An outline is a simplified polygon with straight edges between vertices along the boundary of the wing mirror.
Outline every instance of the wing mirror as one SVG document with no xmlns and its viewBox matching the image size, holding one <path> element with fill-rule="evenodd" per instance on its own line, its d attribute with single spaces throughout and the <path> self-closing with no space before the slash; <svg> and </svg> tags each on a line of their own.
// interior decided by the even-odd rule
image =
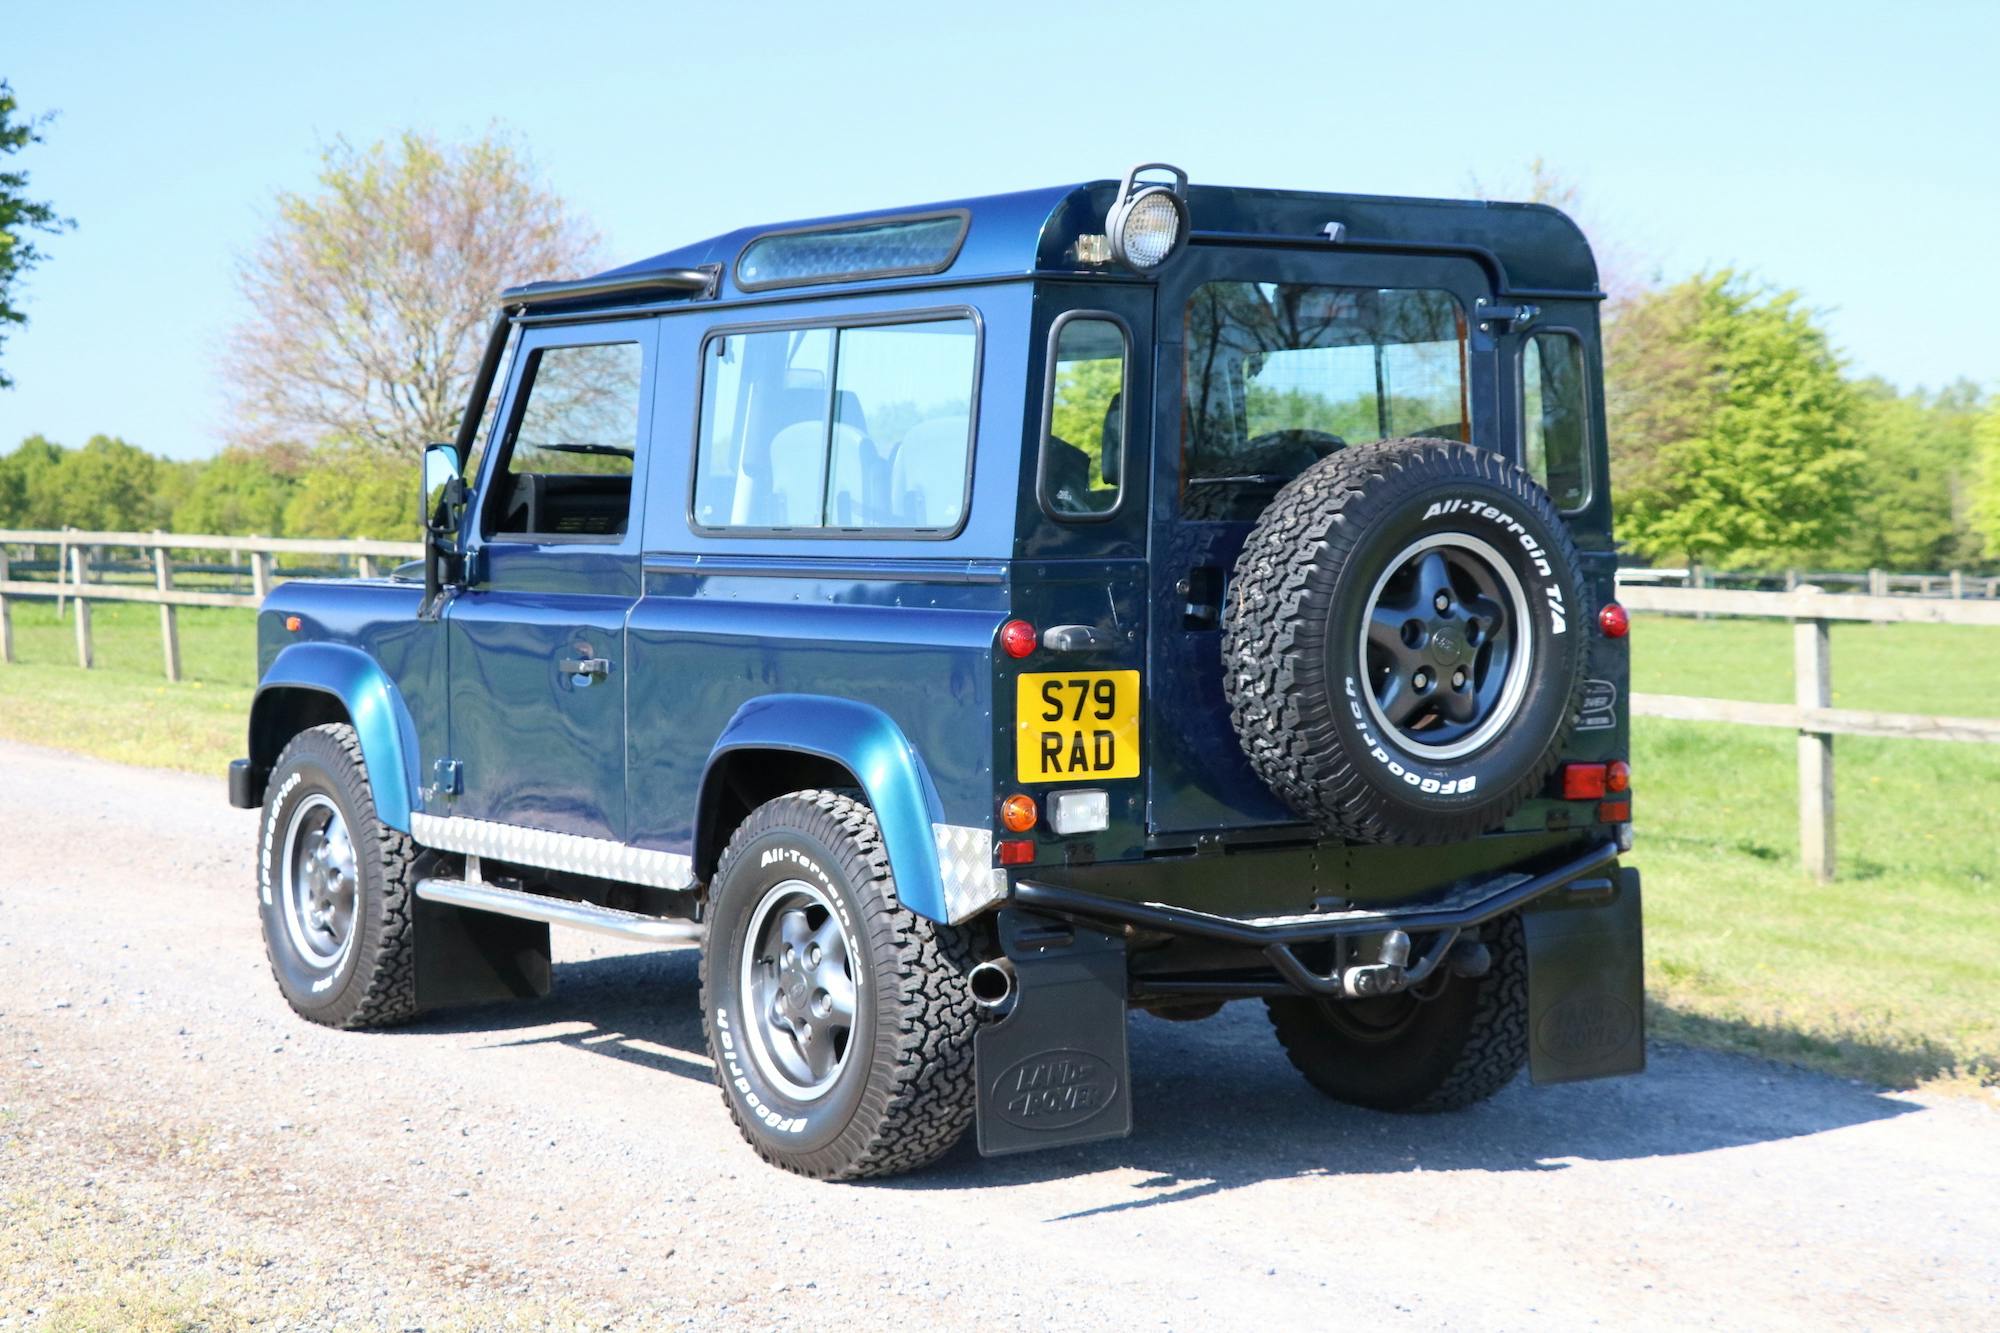
<svg viewBox="0 0 2000 1333">
<path fill-rule="evenodd" d="M 462 475 L 463 463 L 455 444 L 439 443 L 429 445 L 424 452 L 421 475 L 420 514 L 424 535 L 425 594 L 421 614 L 428 617 L 437 615 L 443 586 L 458 581 L 461 563 L 461 528 L 469 495 Z"/>
<path fill-rule="evenodd" d="M 456 547 L 460 523 L 466 504 L 467 492 L 462 475 L 463 463 L 454 444 L 438 443 L 427 446 L 423 456 L 420 510 L 421 520 L 428 537 L 451 539 L 441 545 Z"/>
</svg>

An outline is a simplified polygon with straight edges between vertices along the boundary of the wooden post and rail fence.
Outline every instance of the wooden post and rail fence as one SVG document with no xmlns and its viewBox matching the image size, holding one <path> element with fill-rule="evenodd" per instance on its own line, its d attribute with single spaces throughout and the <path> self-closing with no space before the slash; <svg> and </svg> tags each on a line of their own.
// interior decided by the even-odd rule
<svg viewBox="0 0 2000 1333">
<path fill-rule="evenodd" d="M 1792 622 L 1794 639 L 1794 703 L 1780 704 L 1635 692 L 1631 700 L 1633 716 L 1783 728 L 1797 732 L 1801 855 L 1805 871 L 1824 883 L 1835 875 L 1833 738 L 1838 734 L 1955 742 L 2000 743 L 2000 718 L 1972 718 L 1879 712 L 1832 707 L 1830 624 L 1837 620 L 1883 623 L 1924 623 L 2000 627 L 2000 601 L 1863 594 L 1831 594 L 1809 583 L 1788 592 L 1740 591 L 1708 588 L 1627 585 L 1620 587 L 1619 600 L 1631 611 L 1687 615 L 1777 618 Z"/>
<path fill-rule="evenodd" d="M 91 603 L 116 600 L 158 605 L 166 680 L 177 683 L 181 675 L 177 607 L 257 608 L 274 580 L 286 574 L 279 561 L 288 556 L 295 562 L 291 573 L 339 573 L 372 578 L 384 563 L 418 559 L 422 546 L 414 542 L 237 537 L 170 533 L 91 532 L 67 530 L 0 531 L 0 665 L 14 661 L 11 599 L 24 597 L 55 598 L 60 613 L 66 601 L 73 604 L 78 664 L 88 670 L 94 663 Z M 176 553 L 214 553 L 228 557 L 228 563 L 209 563 L 177 571 L 184 577 L 198 573 L 210 586 L 176 586 Z M 144 552 L 145 561 L 120 567 L 106 562 L 103 552 Z M 217 577 L 239 585 L 247 575 L 248 592 L 215 587 Z M 303 557 L 336 562 L 334 567 L 297 565 Z M 54 550 L 52 561 L 34 558 L 45 547 Z M 25 561 L 12 559 L 16 548 L 30 552 Z M 130 581 L 112 581 L 119 572 L 137 576 Z M 54 575 L 50 578 L 23 577 L 40 571 Z"/>
<path fill-rule="evenodd" d="M 1830 624 L 1834 621 L 2000 626 L 2000 577 L 1948 575 L 1810 575 L 1819 582 L 1802 582 L 1798 573 L 1734 577 L 1785 588 L 1782 592 L 1712 587 L 1706 570 L 1625 570 L 1620 577 L 1620 600 L 1631 611 L 1679 615 L 1777 618 L 1794 625 L 1794 703 L 1780 704 L 1635 692 L 1631 701 L 1634 716 L 1779 728 L 1797 733 L 1800 837 L 1804 868 L 1823 882 L 1835 874 L 1833 737 L 1852 735 L 1955 742 L 2000 743 L 2000 718 L 1971 718 L 1876 712 L 1832 707 Z M 0 530 L 0 664 L 15 660 L 10 598 L 37 597 L 72 603 L 79 666 L 93 666 L 92 603 L 123 600 L 158 605 L 166 679 L 181 678 L 176 608 L 186 606 L 255 609 L 275 579 L 307 573 L 374 576 L 383 562 L 413 560 L 422 554 L 418 542 L 292 539 L 151 533 Z M 176 573 L 245 582 L 248 591 L 176 585 Z M 175 553 L 227 554 L 229 561 L 176 569 Z M 124 550 L 147 553 L 145 561 L 117 566 L 104 553 Z M 1819 585 L 1839 581 L 1868 591 L 1833 594 Z M 298 565 L 303 558 L 337 562 L 335 568 Z M 29 552 L 26 561 L 9 563 L 16 549 Z M 54 559 L 35 559 L 41 549 L 52 549 Z"/>
</svg>

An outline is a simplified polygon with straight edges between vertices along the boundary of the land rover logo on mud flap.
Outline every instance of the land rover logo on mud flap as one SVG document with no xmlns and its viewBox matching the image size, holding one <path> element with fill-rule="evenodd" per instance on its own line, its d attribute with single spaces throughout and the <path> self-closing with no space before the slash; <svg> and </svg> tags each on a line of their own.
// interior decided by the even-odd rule
<svg viewBox="0 0 2000 1333">
<path fill-rule="evenodd" d="M 1565 1064 L 1587 1064 L 1615 1052 L 1633 1037 L 1638 1020 L 1630 1005 L 1605 991 L 1589 991 L 1562 1001 L 1543 1014 L 1535 1033 L 1545 1053 Z"/>
<path fill-rule="evenodd" d="M 1111 1104 L 1119 1092 L 1117 1076 L 1107 1062 L 1078 1049 L 1057 1048 L 1028 1056 L 1008 1068 L 993 1083 L 992 1104 L 1007 1121 L 1026 1130 L 1059 1130 L 1085 1123 Z"/>
</svg>

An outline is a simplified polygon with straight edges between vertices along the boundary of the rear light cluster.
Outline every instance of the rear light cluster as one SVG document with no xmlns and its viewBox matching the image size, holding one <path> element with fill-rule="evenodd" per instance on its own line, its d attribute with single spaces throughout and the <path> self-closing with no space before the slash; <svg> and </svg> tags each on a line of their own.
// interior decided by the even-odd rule
<svg viewBox="0 0 2000 1333">
<path fill-rule="evenodd" d="M 1625 609 L 1618 602 L 1608 602 L 1599 610 L 1598 619 L 1600 631 L 1606 638 L 1619 639 L 1628 636 L 1630 625 L 1629 616 Z"/>
<path fill-rule="evenodd" d="M 1630 822 L 1631 812 L 1629 792 L 1631 780 L 1629 764 L 1621 759 L 1602 763 L 1574 763 L 1565 765 L 1561 771 L 1561 793 L 1564 800 L 1598 800 L 1597 822 L 1613 824 Z"/>
</svg>

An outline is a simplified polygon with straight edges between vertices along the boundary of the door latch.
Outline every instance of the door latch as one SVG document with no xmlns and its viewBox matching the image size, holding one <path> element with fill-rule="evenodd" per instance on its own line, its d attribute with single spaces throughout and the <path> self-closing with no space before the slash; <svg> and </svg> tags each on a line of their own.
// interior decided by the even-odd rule
<svg viewBox="0 0 2000 1333">
<path fill-rule="evenodd" d="M 601 657 L 565 658 L 558 662 L 559 671 L 568 675 L 579 675 L 600 678 L 609 674 L 611 667 L 609 660 Z"/>
</svg>

